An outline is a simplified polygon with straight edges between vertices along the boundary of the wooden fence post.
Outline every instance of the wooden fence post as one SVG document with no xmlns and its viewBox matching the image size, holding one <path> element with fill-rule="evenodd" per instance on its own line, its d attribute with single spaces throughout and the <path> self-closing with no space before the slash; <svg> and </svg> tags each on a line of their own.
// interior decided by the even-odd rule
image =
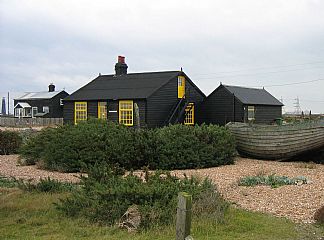
<svg viewBox="0 0 324 240">
<path fill-rule="evenodd" d="M 189 194 L 184 192 L 180 192 L 178 195 L 178 205 L 177 209 L 176 228 L 176 240 L 184 240 L 190 235 L 191 221 L 192 196 Z"/>
</svg>

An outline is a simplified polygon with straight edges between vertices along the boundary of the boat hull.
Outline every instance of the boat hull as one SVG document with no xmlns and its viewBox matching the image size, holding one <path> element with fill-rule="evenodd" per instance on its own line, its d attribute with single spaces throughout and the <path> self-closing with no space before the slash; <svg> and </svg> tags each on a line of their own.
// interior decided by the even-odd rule
<svg viewBox="0 0 324 240">
<path fill-rule="evenodd" d="M 230 123 L 226 125 L 235 137 L 238 152 L 244 155 L 260 159 L 278 160 L 287 159 L 303 153 L 324 147 L 324 122 L 317 122 L 315 123 L 306 123 L 293 125 L 273 126 L 263 126 L 255 125 L 249 126 L 248 124 L 240 123 Z"/>
</svg>

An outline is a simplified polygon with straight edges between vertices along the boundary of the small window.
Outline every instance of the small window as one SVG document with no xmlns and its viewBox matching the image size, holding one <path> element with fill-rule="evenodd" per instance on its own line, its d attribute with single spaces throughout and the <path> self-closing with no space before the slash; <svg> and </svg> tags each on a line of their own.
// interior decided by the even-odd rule
<svg viewBox="0 0 324 240">
<path fill-rule="evenodd" d="M 248 106 L 248 120 L 250 121 L 251 120 L 255 120 L 255 107 L 253 106 Z"/>
<path fill-rule="evenodd" d="M 185 96 L 185 77 L 183 76 L 178 76 L 178 98 L 184 98 Z"/>
<path fill-rule="evenodd" d="M 49 107 L 47 106 L 43 106 L 43 112 L 45 113 L 49 113 Z"/>
<path fill-rule="evenodd" d="M 194 125 L 194 103 L 189 103 L 186 108 L 185 111 L 185 119 L 184 124 L 187 125 Z"/>
<path fill-rule="evenodd" d="M 38 108 L 36 107 L 32 107 L 32 117 L 36 117 L 35 116 L 38 112 Z"/>
<path fill-rule="evenodd" d="M 27 117 L 31 117 L 32 115 L 32 111 L 30 107 L 22 109 L 26 112 L 25 113 L 24 116 Z"/>
<path fill-rule="evenodd" d="M 78 122 L 87 120 L 87 102 L 75 102 L 75 124 L 79 123 Z"/>
<path fill-rule="evenodd" d="M 60 106 L 61 106 L 65 105 L 63 103 L 63 99 L 61 97 L 60 102 Z"/>
<path fill-rule="evenodd" d="M 123 124 L 127 126 L 133 126 L 133 100 L 120 100 L 119 103 L 119 123 Z"/>
<path fill-rule="evenodd" d="M 107 119 L 107 102 L 98 102 L 98 118 L 101 119 Z"/>
</svg>

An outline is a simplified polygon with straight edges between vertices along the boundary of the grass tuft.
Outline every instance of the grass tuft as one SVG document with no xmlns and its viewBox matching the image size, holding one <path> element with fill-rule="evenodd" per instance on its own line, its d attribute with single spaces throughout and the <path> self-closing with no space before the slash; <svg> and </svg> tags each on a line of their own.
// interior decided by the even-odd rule
<svg viewBox="0 0 324 240">
<path fill-rule="evenodd" d="M 286 176 L 277 176 L 274 174 L 270 175 L 268 175 L 246 176 L 240 179 L 239 180 L 238 184 L 240 185 L 238 186 L 249 186 L 264 185 L 268 185 L 274 188 L 285 185 L 305 184 L 307 183 L 307 179 L 303 176 L 299 176 L 294 178 L 290 178 Z"/>
</svg>

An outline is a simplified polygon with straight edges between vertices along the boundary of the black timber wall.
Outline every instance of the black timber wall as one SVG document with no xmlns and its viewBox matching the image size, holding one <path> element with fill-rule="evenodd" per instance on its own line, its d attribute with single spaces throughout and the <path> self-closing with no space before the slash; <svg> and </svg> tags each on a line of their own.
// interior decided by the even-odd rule
<svg viewBox="0 0 324 240">
<path fill-rule="evenodd" d="M 252 105 L 252 104 L 249 106 L 254 106 L 255 108 L 255 118 L 254 123 L 261 124 L 272 124 L 276 118 L 281 118 L 282 116 L 282 108 L 281 106 L 261 105 Z M 247 118 L 248 114 L 247 112 L 248 110 L 248 105 L 246 105 L 244 110 L 245 114 L 245 122 L 249 121 L 248 120 Z"/>
<path fill-rule="evenodd" d="M 201 112 L 201 107 L 202 103 L 206 97 L 203 93 L 198 90 L 197 89 L 191 82 L 192 81 L 186 81 L 186 93 L 187 101 L 189 102 L 193 102 L 195 107 L 194 109 L 195 123 L 200 123 L 201 116 L 202 110 Z"/>
<path fill-rule="evenodd" d="M 74 102 L 72 101 L 63 101 L 63 116 L 64 124 L 69 123 L 74 123 Z"/>
<path fill-rule="evenodd" d="M 15 105 L 19 102 L 27 103 L 32 107 L 37 107 L 37 109 L 39 113 L 43 112 L 43 106 L 48 106 L 50 111 L 50 113 L 45 115 L 47 116 L 45 117 L 50 117 L 49 114 L 51 114 L 52 110 L 50 104 L 51 106 L 51 102 L 50 99 L 27 99 L 25 100 L 16 100 L 14 101 L 14 105 Z"/>
<path fill-rule="evenodd" d="M 229 122 L 234 121 L 243 121 L 244 112 L 243 111 L 243 106 L 240 101 L 235 98 L 233 94 L 232 94 L 222 86 L 220 86 L 206 98 L 202 104 L 201 109 L 200 115 L 201 115 L 200 121 L 209 124 L 213 124 L 224 125 Z"/>
<path fill-rule="evenodd" d="M 244 122 L 244 105 L 236 98 L 235 97 L 234 104 L 234 110 L 235 116 L 234 121 L 237 122 Z"/>
<path fill-rule="evenodd" d="M 177 103 L 179 101 L 178 96 L 178 77 L 174 77 L 170 81 L 155 92 L 155 93 L 148 97 L 147 102 L 147 109 L 146 113 L 147 127 L 151 128 L 156 127 L 160 127 L 164 125 L 170 113 L 173 108 Z M 198 91 L 186 76 L 186 100 L 195 104 L 195 117 L 199 109 L 201 103 L 205 97 L 203 94 Z"/>
<path fill-rule="evenodd" d="M 63 116 L 63 106 L 61 104 L 61 99 L 63 99 L 68 96 L 70 95 L 64 91 L 62 91 L 62 92 L 53 97 L 50 101 L 50 113 L 46 116 L 53 118 L 62 118 Z"/>
</svg>

